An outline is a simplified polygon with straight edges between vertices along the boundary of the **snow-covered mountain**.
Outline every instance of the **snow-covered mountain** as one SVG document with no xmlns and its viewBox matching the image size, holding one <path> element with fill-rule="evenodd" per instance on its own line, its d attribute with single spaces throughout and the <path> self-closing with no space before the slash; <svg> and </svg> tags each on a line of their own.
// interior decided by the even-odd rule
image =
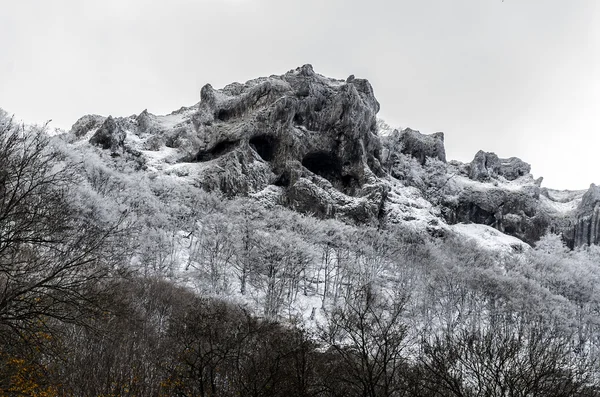
<svg viewBox="0 0 600 397">
<path fill-rule="evenodd" d="M 508 241 L 502 234 L 517 237 L 509 245 L 520 250 L 524 244 L 532 245 L 547 231 L 562 234 L 564 241 L 571 247 L 598 243 L 598 206 L 600 194 L 594 185 L 588 192 L 558 191 L 541 187 L 541 178 L 535 180 L 530 173 L 530 165 L 517 158 L 500 159 L 493 153 L 479 151 L 468 165 L 446 159 L 443 133 L 425 135 L 411 129 L 379 131 L 377 119 L 379 104 L 368 81 L 351 76 L 342 81 L 316 74 L 309 64 L 282 75 L 259 78 L 242 84 L 234 83 L 216 91 L 208 84 L 201 89 L 201 101 L 194 106 L 184 107 L 166 116 L 157 116 L 144 111 L 137 116 L 121 117 L 86 115 L 76 122 L 68 134 L 69 140 L 74 146 L 93 145 L 115 157 L 132 157 L 140 164 L 139 172 L 148 175 L 166 177 L 210 191 L 222 192 L 226 197 L 248 196 L 269 205 L 279 204 L 300 212 L 323 218 L 334 218 L 353 223 L 380 226 L 387 223 L 399 223 L 436 235 L 451 233 L 468 234 L 481 244 L 483 235 L 503 246 Z M 488 232 L 491 227 L 502 233 Z M 482 225 L 465 227 L 464 223 Z"/>
<path fill-rule="evenodd" d="M 369 82 L 353 76 L 341 81 L 318 75 L 307 65 L 284 74 L 231 84 L 219 90 L 204 86 L 199 103 L 160 117 L 146 111 L 127 117 L 88 115 L 78 120 L 68 132 L 18 124 L 0 110 L 0 291 L 1 367 L 13 374 L 0 377 L 0 388 L 28 395 L 137 395 L 376 396 L 485 395 L 596 396 L 600 377 L 596 358 L 600 349 L 599 187 L 592 185 L 588 191 L 560 191 L 544 188 L 524 161 L 479 151 L 469 164 L 446 160 L 443 132 L 427 135 L 411 129 L 395 130 L 376 118 L 379 106 Z"/>
</svg>

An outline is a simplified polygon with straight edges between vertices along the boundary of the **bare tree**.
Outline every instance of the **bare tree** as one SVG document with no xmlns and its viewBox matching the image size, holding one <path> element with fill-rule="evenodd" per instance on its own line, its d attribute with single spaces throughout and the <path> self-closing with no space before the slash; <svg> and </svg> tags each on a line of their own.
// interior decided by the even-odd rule
<svg viewBox="0 0 600 397">
<path fill-rule="evenodd" d="M 79 201 L 76 187 L 79 181 L 72 165 L 63 160 L 60 153 L 53 149 L 43 127 L 28 129 L 17 126 L 10 120 L 0 120 L 0 336 L 2 344 L 18 339 L 31 341 L 31 337 L 41 331 L 48 332 L 53 323 L 81 323 L 89 311 L 96 308 L 94 297 L 103 290 L 102 281 L 115 274 L 115 265 L 119 258 L 118 246 L 113 244 L 122 219 L 108 220 L 93 204 Z"/>
<path fill-rule="evenodd" d="M 488 396 L 493 397 L 516 396 L 559 396 L 564 397 L 588 395 L 591 391 L 592 362 L 589 358 L 575 354 L 571 348 L 571 337 L 543 324 L 515 323 L 505 320 L 492 328 L 485 328 L 474 330 L 460 330 L 450 334 L 433 336 L 433 341 L 424 345 L 420 378 L 426 395 L 455 396 Z"/>
<path fill-rule="evenodd" d="M 330 315 L 328 326 L 321 332 L 321 337 L 333 353 L 332 361 L 340 361 L 342 368 L 336 371 L 339 382 L 353 395 L 372 397 L 402 395 L 403 387 L 402 374 L 407 362 L 404 354 L 406 330 L 401 318 L 407 299 L 406 294 L 389 299 L 375 293 L 371 287 L 367 285 L 358 290 L 346 303 L 345 307 L 336 310 Z"/>
</svg>

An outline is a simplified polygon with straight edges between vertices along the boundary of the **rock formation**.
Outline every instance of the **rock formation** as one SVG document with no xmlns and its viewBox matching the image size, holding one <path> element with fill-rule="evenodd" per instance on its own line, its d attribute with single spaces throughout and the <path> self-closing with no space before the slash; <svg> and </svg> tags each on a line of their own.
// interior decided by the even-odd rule
<svg viewBox="0 0 600 397">
<path fill-rule="evenodd" d="M 596 186 L 595 184 L 591 184 L 589 190 L 583 195 L 582 200 L 577 210 L 576 221 L 574 228 L 574 246 L 577 247 L 585 245 L 600 244 L 600 186 Z"/>
<path fill-rule="evenodd" d="M 446 203 L 449 210 L 445 211 L 447 222 L 452 223 L 475 223 L 491 226 L 506 234 L 516 237 L 530 244 L 534 244 L 546 231 L 548 225 L 544 214 L 539 212 L 539 200 L 540 188 L 534 185 L 530 185 L 514 190 L 498 187 L 493 187 L 482 189 L 466 187 L 458 193 L 458 199 L 451 203 Z"/>
<path fill-rule="evenodd" d="M 446 163 L 446 157 L 444 143 L 444 134 L 440 132 L 428 135 L 422 134 L 418 131 L 406 128 L 396 137 L 401 145 L 401 152 L 416 158 L 423 166 L 425 163 L 427 158 L 436 158 Z"/>
<path fill-rule="evenodd" d="M 90 131 L 96 128 L 96 129 L 104 122 L 106 118 L 102 116 L 96 115 L 87 115 L 80 118 L 71 128 L 71 132 L 75 137 L 79 138 L 84 136 Z"/>
<path fill-rule="evenodd" d="M 478 151 L 471 163 L 446 162 L 443 133 L 424 134 L 408 128 L 379 136 L 376 115 L 380 107 L 368 81 L 351 76 L 344 80 L 331 79 L 316 73 L 309 64 L 279 76 L 264 77 L 215 89 L 207 83 L 201 90 L 201 100 L 196 106 L 184 107 L 166 116 L 156 116 L 145 110 L 138 115 L 123 118 L 84 116 L 73 125 L 70 136 L 74 139 L 89 139 L 90 143 L 124 161 L 134 160 L 145 170 L 146 160 L 159 158 L 168 165 L 151 166 L 153 173 L 168 167 L 188 181 L 209 191 L 218 191 L 227 196 L 248 195 L 320 217 L 335 217 L 359 223 L 382 225 L 386 222 L 413 222 L 426 225 L 427 233 L 441 236 L 450 223 L 482 223 L 533 244 L 547 231 L 561 233 L 570 246 L 600 243 L 600 188 L 592 186 L 586 194 L 569 194 L 541 189 L 541 178 L 535 181 L 530 174 L 530 165 L 515 157 L 503 159 L 490 152 Z M 428 158 L 439 160 L 429 165 Z"/>
<path fill-rule="evenodd" d="M 282 189 L 281 202 L 301 211 L 323 216 L 341 215 L 362 222 L 373 222 L 377 220 L 387 188 L 376 176 L 382 174 L 380 159 L 381 146 L 376 127 L 376 115 L 379 110 L 379 105 L 367 80 L 351 77 L 344 81 L 329 79 L 315 73 L 309 64 L 282 75 L 253 80 L 243 84 L 235 83 L 217 91 L 209 85 L 203 86 L 198 111 L 193 118 L 198 145 L 183 161 L 209 163 L 199 182 L 210 190 L 218 189 L 228 195 L 256 192 L 274 184 Z"/>
<path fill-rule="evenodd" d="M 101 147 L 102 149 L 109 150 L 115 154 L 122 151 L 126 135 L 125 131 L 110 115 L 102 124 L 90 139 L 89 142 L 94 145 Z M 84 127 L 88 128 L 89 124 Z"/>
<path fill-rule="evenodd" d="M 508 180 L 514 180 L 522 176 L 529 174 L 531 167 L 529 164 L 515 157 L 513 157 L 506 159 L 500 159 L 495 153 L 489 152 L 485 152 L 480 150 L 476 154 L 473 160 L 470 164 L 470 168 L 469 177 L 474 180 L 479 181 L 486 181 L 498 176 L 501 176 Z"/>
</svg>

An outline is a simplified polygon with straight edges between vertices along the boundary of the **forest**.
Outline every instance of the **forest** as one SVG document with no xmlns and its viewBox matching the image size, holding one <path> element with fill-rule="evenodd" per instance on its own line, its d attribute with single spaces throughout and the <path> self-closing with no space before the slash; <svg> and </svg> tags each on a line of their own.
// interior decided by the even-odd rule
<svg viewBox="0 0 600 397">
<path fill-rule="evenodd" d="M 74 147 L 67 137 L 49 137 L 44 126 L 22 127 L 5 114 L 0 114 L 0 396 L 363 396 L 470 396 L 600 396 L 600 291 L 600 249 L 594 246 L 568 250 L 559 236 L 548 232 L 533 248 L 520 252 L 489 251 L 453 234 L 433 236 L 399 223 L 378 227 L 347 224 L 333 219 L 320 219 L 248 198 L 227 198 L 166 176 L 140 172 L 144 165 L 134 153 L 115 158 L 93 147 Z M 438 192 L 427 167 L 420 169 L 423 188 Z"/>
</svg>

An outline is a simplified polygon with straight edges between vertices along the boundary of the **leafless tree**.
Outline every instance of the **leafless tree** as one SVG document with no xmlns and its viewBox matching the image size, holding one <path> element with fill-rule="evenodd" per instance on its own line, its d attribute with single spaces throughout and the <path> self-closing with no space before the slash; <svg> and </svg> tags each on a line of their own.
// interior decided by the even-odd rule
<svg viewBox="0 0 600 397">
<path fill-rule="evenodd" d="M 330 313 L 328 326 L 321 332 L 323 340 L 333 353 L 331 360 L 341 362 L 341 368 L 336 371 L 339 382 L 345 387 L 351 395 L 373 397 L 402 395 L 403 389 L 402 372 L 406 367 L 405 346 L 406 328 L 402 321 L 402 316 L 407 299 L 407 295 L 400 295 L 391 300 L 375 293 L 371 286 L 367 285 L 358 290 L 351 299 L 347 300 L 346 305 Z"/>
<path fill-rule="evenodd" d="M 40 331 L 47 332 L 53 323 L 81 323 L 90 310 L 98 308 L 94 298 L 104 290 L 103 281 L 116 274 L 115 264 L 119 261 L 119 251 L 115 242 L 123 217 L 107 220 L 93 204 L 82 202 L 77 191 L 79 180 L 73 166 L 63 159 L 60 153 L 52 147 L 43 127 L 27 129 L 16 125 L 11 120 L 3 119 L 0 123 L 0 337 L 3 344 L 15 339 L 29 340 Z"/>
</svg>

